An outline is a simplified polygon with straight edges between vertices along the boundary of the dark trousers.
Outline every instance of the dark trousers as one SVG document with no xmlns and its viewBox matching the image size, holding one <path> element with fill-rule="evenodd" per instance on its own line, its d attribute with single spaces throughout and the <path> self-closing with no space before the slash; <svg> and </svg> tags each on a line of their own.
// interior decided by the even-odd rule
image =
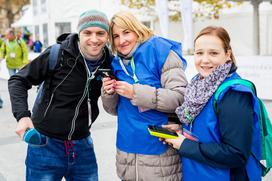
<svg viewBox="0 0 272 181">
<path fill-rule="evenodd" d="M 3 101 L 0 96 L 0 108 L 4 107 L 3 106 Z"/>
</svg>

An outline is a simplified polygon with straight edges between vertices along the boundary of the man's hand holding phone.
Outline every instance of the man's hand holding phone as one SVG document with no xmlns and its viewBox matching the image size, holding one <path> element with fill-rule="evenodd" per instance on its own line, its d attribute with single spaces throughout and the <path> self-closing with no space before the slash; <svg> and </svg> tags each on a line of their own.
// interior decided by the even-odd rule
<svg viewBox="0 0 272 181">
<path fill-rule="evenodd" d="M 102 84 L 103 88 L 103 89 L 106 94 L 111 95 L 114 93 L 115 93 L 116 80 L 114 79 L 109 78 L 111 77 L 105 77 L 102 79 L 103 85 Z"/>
<path fill-rule="evenodd" d="M 106 94 L 111 95 L 114 93 L 115 93 L 116 80 L 117 80 L 116 76 L 114 75 L 112 70 L 110 69 L 98 69 L 97 74 L 103 77 L 102 81 L 103 85 L 102 84 L 103 88 L 103 89 Z"/>
<path fill-rule="evenodd" d="M 98 69 L 97 74 L 101 75 L 103 78 L 106 77 L 110 77 L 112 79 L 118 80 L 117 79 L 112 70 L 110 69 Z"/>
</svg>

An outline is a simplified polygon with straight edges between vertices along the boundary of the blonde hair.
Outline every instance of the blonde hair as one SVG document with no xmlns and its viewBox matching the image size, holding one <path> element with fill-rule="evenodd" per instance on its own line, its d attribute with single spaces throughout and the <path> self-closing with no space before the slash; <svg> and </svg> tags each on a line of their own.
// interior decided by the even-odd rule
<svg viewBox="0 0 272 181">
<path fill-rule="evenodd" d="M 111 45 L 112 50 L 115 54 L 116 49 L 114 44 L 113 35 L 113 27 L 116 26 L 121 27 L 119 28 L 127 29 L 136 33 L 138 37 L 138 38 L 137 42 L 142 43 L 149 39 L 153 34 L 152 30 L 147 27 L 143 24 L 131 13 L 126 11 L 122 11 L 115 14 L 112 18 L 110 24 L 109 38 Z"/>
<path fill-rule="evenodd" d="M 223 47 L 226 54 L 229 50 L 231 51 L 230 58 L 232 62 L 232 63 L 236 64 L 236 61 L 234 56 L 233 53 L 230 43 L 230 37 L 228 33 L 223 27 L 209 26 L 200 31 L 198 35 L 196 37 L 194 41 L 194 45 L 196 41 L 199 37 L 200 37 L 204 35 L 212 35 L 217 37 L 222 41 Z"/>
</svg>

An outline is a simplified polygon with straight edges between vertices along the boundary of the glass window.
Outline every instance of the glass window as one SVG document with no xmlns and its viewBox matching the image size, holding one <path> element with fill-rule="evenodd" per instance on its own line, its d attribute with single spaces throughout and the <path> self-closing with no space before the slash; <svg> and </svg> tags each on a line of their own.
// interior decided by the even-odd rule
<svg viewBox="0 0 272 181">
<path fill-rule="evenodd" d="M 41 13 L 47 13 L 47 0 L 41 0 Z"/>
<path fill-rule="evenodd" d="M 35 38 L 38 37 L 39 37 L 39 25 L 35 25 L 34 30 Z"/>
<path fill-rule="evenodd" d="M 48 24 L 46 23 L 47 24 L 43 24 L 43 44 L 46 49 L 48 46 Z"/>
<path fill-rule="evenodd" d="M 70 33 L 71 31 L 71 23 L 69 22 L 62 22 L 60 23 L 55 23 L 56 31 L 56 37 L 57 37 L 62 34 L 65 33 Z"/>
<path fill-rule="evenodd" d="M 151 28 L 151 21 L 142 21 L 142 22 L 146 27 Z"/>
<path fill-rule="evenodd" d="M 38 0 L 33 0 L 33 15 L 37 15 L 38 13 Z"/>
</svg>

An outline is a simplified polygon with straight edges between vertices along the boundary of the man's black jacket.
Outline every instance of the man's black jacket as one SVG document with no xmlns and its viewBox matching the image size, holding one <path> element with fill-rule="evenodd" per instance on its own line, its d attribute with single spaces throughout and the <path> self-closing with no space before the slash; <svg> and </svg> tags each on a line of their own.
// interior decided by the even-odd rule
<svg viewBox="0 0 272 181">
<path fill-rule="evenodd" d="M 102 80 L 97 76 L 91 80 L 89 86 L 86 86 L 88 74 L 84 60 L 78 49 L 78 34 L 62 35 L 58 41 L 61 45 L 57 64 L 53 72 L 48 69 L 48 64 L 50 48 L 46 50 L 39 56 L 13 76 L 8 81 L 8 85 L 13 113 L 17 121 L 24 117 L 31 117 L 35 128 L 40 132 L 50 137 L 57 138 L 62 140 L 79 139 L 86 137 L 90 134 L 89 130 L 88 109 L 87 99 L 88 95 L 91 102 L 91 119 L 93 123 L 99 114 L 97 102 L 101 92 Z M 38 85 L 44 81 L 49 85 L 41 102 L 41 103 L 31 116 L 27 102 L 27 90 L 31 88 L 34 85 Z M 112 58 L 107 47 L 104 48 L 103 62 L 99 68 L 110 68 L 111 60 Z M 90 91 L 83 91 L 87 89 Z"/>
</svg>

